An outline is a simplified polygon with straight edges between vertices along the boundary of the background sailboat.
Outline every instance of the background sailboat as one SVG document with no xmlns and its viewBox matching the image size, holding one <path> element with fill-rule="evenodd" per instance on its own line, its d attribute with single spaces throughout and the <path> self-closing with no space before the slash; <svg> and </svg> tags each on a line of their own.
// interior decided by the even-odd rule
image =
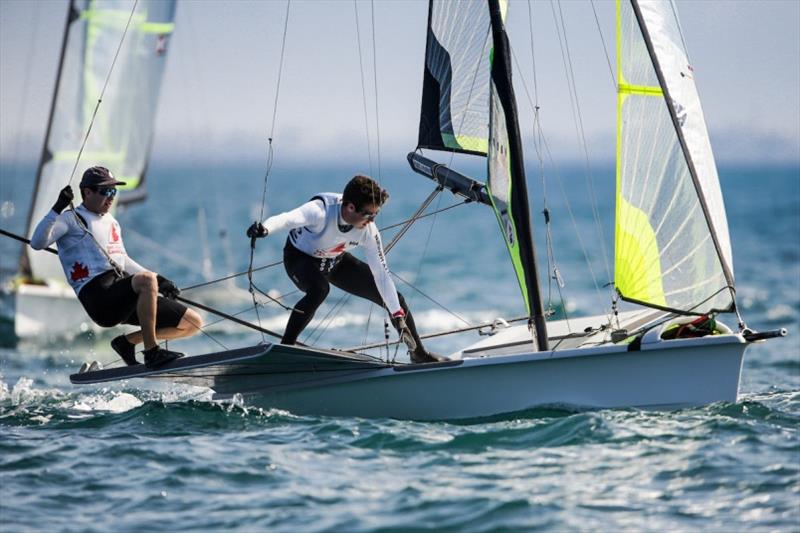
<svg viewBox="0 0 800 533">
<path fill-rule="evenodd" d="M 116 175 L 128 184 L 118 199 L 118 206 L 142 200 L 146 197 L 145 179 L 159 92 L 167 54 L 169 38 L 174 29 L 175 0 L 139 0 L 126 40 L 118 58 L 115 72 L 81 158 L 78 173 L 86 166 L 98 164 L 113 169 Z M 26 226 L 26 235 L 30 238 L 37 223 L 51 207 L 60 190 L 68 181 L 118 44 L 130 13 L 130 2 L 121 1 L 70 0 L 50 114 Z M 17 336 L 72 334 L 92 326 L 71 289 L 67 286 L 57 257 L 23 247 L 19 267 L 20 275 L 14 286 L 14 328 Z"/>
</svg>

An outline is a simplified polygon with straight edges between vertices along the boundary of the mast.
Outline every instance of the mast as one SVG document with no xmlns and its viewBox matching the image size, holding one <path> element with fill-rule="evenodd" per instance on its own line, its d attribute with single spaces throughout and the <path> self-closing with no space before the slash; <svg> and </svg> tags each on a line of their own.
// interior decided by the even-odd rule
<svg viewBox="0 0 800 533">
<path fill-rule="evenodd" d="M 52 157 L 48 144 L 53 124 L 54 112 L 60 87 L 65 55 L 68 39 L 70 26 L 79 16 L 74 0 L 70 0 L 63 34 L 55 86 L 53 91 L 47 125 L 33 189 L 33 193 L 26 223 L 26 235 L 31 235 L 35 207 L 40 183 L 44 166 Z M 31 277 L 32 273 L 27 246 L 23 244 L 19 264 L 19 272 L 26 277 Z"/>
<path fill-rule="evenodd" d="M 538 351 L 549 351 L 546 324 L 540 292 L 530 216 L 522 146 L 511 72 L 511 54 L 507 35 L 504 28 L 503 17 L 499 0 L 488 0 L 493 40 L 493 53 L 491 65 L 492 101 L 490 107 L 491 111 L 489 149 L 489 186 L 496 213 L 508 245 L 526 303 L 530 321 L 535 331 Z M 507 186 L 507 191 L 492 191 L 493 170 L 509 174 L 501 178 L 500 185 Z M 496 200 L 498 193 L 503 194 L 509 203 L 501 207 Z M 499 169 L 500 163 L 505 168 Z"/>
</svg>

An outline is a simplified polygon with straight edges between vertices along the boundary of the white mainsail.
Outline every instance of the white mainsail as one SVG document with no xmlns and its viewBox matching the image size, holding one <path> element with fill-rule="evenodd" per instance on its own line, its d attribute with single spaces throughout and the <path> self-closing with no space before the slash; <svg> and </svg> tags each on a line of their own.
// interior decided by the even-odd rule
<svg viewBox="0 0 800 533">
<path fill-rule="evenodd" d="M 156 108 L 166 56 L 167 42 L 174 28 L 175 0 L 139 0 L 115 67 L 72 184 L 79 202 L 77 185 L 84 167 L 102 165 L 110 168 L 119 179 L 127 182 L 130 193 L 140 198 L 144 197 L 143 182 L 152 139 Z M 82 0 L 72 2 L 69 11 L 62 60 L 56 86 L 48 131 L 32 202 L 27 232 L 31 235 L 37 223 L 47 212 L 68 180 L 133 6 L 132 0 Z M 59 259 L 51 254 L 24 251 L 22 262 L 23 274 L 38 280 L 63 280 Z M 119 200 L 126 201 L 124 193 Z"/>
<path fill-rule="evenodd" d="M 687 313 L 701 313 L 730 310 L 734 307 L 732 257 L 726 216 L 715 163 L 690 63 L 685 49 L 675 8 L 671 0 L 617 0 L 617 20 L 618 94 L 617 197 L 615 243 L 615 286 L 623 298 L 651 306 Z"/>
</svg>

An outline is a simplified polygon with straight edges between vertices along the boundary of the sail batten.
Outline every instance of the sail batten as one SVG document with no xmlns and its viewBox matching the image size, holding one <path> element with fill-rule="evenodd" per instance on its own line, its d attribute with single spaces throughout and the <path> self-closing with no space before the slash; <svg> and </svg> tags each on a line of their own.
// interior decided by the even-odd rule
<svg viewBox="0 0 800 533">
<path fill-rule="evenodd" d="M 615 235 L 615 285 L 623 299 L 680 313 L 702 313 L 734 310 L 733 275 L 727 223 L 717 172 L 694 79 L 671 0 L 617 0 L 618 104 L 617 117 L 617 221 Z"/>
</svg>

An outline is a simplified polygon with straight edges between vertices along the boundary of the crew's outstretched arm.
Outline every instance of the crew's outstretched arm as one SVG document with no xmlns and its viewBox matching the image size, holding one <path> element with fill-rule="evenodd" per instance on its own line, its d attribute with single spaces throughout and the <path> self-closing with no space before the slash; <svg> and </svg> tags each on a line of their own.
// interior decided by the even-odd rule
<svg viewBox="0 0 800 533">
<path fill-rule="evenodd" d="M 403 312 L 400 304 L 395 285 L 391 277 L 379 233 L 372 223 L 370 224 L 364 245 L 366 259 L 384 303 L 393 316 Z"/>
</svg>

